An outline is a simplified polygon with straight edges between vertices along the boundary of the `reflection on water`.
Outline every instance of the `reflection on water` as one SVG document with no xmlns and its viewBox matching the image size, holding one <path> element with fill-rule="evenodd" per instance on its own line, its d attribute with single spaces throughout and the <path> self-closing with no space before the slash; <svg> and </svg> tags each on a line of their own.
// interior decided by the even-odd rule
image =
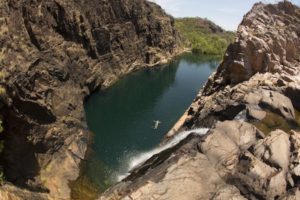
<svg viewBox="0 0 300 200">
<path fill-rule="evenodd" d="M 125 174 L 128 167 L 129 162 L 133 157 L 151 149 L 158 145 L 163 136 L 167 133 L 188 107 L 206 81 L 210 74 L 215 70 L 218 63 L 218 58 L 208 57 L 202 57 L 187 53 L 172 62 L 166 66 L 162 67 L 144 70 L 129 75 L 107 90 L 96 93 L 91 96 L 85 104 L 86 115 L 89 128 L 94 132 L 95 136 L 91 154 L 82 172 L 82 176 L 102 191 L 115 182 L 120 174 Z M 158 120 L 162 122 L 157 129 L 153 129 L 153 120 Z"/>
</svg>

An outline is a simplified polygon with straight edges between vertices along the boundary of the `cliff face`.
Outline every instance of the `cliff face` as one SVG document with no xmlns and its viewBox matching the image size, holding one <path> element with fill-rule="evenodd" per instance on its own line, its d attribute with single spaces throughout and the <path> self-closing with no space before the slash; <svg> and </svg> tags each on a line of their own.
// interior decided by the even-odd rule
<svg viewBox="0 0 300 200">
<path fill-rule="evenodd" d="M 255 5 L 254 9 L 245 16 L 238 30 L 238 37 L 235 43 L 231 44 L 228 48 L 223 61 L 217 71 L 217 73 L 213 78 L 213 85 L 207 84 L 204 93 L 212 93 L 218 88 L 223 88 L 227 85 L 234 85 L 243 81 L 248 80 L 256 73 L 263 73 L 267 72 L 272 73 L 281 73 L 283 70 L 288 72 L 299 66 L 299 38 L 300 34 L 299 21 L 299 13 L 297 8 L 290 4 L 286 3 L 287 4 L 278 4 L 278 6 L 269 5 L 263 6 L 259 5 Z"/>
<path fill-rule="evenodd" d="M 149 67 L 167 60 L 178 53 L 177 34 L 174 28 L 174 20 L 169 16 L 157 5 L 143 0 L 49 0 L 45 1 L 37 0 L 9 0 L 0 2 L 0 41 L 1 47 L 0 56 L 1 84 L 6 90 L 6 94 L 1 100 L 4 104 L 1 109 L 4 120 L 4 131 L 5 149 L 0 162 L 4 169 L 6 179 L 16 185 L 29 190 L 25 191 L 8 185 L 0 187 L 0 196 L 9 199 L 28 199 L 41 198 L 68 199 L 70 194 L 69 181 L 75 180 L 78 176 L 80 162 L 84 158 L 89 138 L 84 116 L 83 101 L 91 92 L 108 87 L 122 76 L 134 70 L 147 66 Z M 37 194 L 30 193 L 31 190 Z"/>
<path fill-rule="evenodd" d="M 229 46 L 225 54 L 222 62 L 214 75 L 210 77 L 207 83 L 189 110 L 189 118 L 184 125 L 190 128 L 194 126 L 201 125 L 210 126 L 216 120 L 209 120 L 216 117 L 220 120 L 225 119 L 231 119 L 248 104 L 256 101 L 249 93 L 255 93 L 262 99 L 266 94 L 260 90 L 275 91 L 281 93 L 289 98 L 292 102 L 296 109 L 300 109 L 296 99 L 298 96 L 289 93 L 291 85 L 295 85 L 296 89 L 299 80 L 300 54 L 300 29 L 299 25 L 300 19 L 300 15 L 299 8 L 287 2 L 274 5 L 270 5 L 256 4 L 253 8 L 244 18 L 238 29 L 238 36 L 235 42 Z M 280 109 L 285 118 L 293 121 L 294 111 Z M 257 100 L 258 106 L 266 103 L 262 100 Z M 273 98 L 274 95 L 268 95 Z"/>
<path fill-rule="evenodd" d="M 253 8 L 245 17 L 238 29 L 236 42 L 229 46 L 223 60 L 216 73 L 212 75 L 185 115 L 177 125 L 178 131 L 204 127 L 211 128 L 205 136 L 191 135 L 174 147 L 155 155 L 145 163 L 133 170 L 131 175 L 105 193 L 100 199 L 221 199 L 300 199 L 299 187 L 300 169 L 300 72 L 300 9 L 286 1 L 274 5 L 256 4 Z M 176 129 L 167 134 L 170 138 L 176 133 Z"/>
</svg>

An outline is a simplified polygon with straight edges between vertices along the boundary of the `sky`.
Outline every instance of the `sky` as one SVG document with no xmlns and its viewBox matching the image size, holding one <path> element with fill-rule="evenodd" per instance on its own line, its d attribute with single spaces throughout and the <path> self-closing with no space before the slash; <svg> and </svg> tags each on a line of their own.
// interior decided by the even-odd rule
<svg viewBox="0 0 300 200">
<path fill-rule="evenodd" d="M 238 25 L 242 20 L 244 14 L 245 14 L 250 10 L 254 3 L 259 2 L 259 0 L 150 0 L 157 3 L 169 14 L 175 17 L 199 17 L 206 18 L 212 21 L 226 30 L 236 31 Z M 275 3 L 280 0 L 261 0 L 261 2 L 268 3 Z M 300 0 L 289 0 L 299 6 L 300 6 Z"/>
</svg>

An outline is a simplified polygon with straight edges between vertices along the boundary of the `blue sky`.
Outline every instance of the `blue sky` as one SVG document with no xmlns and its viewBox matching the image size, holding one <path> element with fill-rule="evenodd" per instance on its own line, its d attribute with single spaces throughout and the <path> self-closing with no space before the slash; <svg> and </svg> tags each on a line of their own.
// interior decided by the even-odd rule
<svg viewBox="0 0 300 200">
<path fill-rule="evenodd" d="M 238 25 L 241 21 L 244 15 L 250 10 L 254 3 L 259 2 L 259 0 L 150 0 L 157 3 L 163 7 L 167 12 L 175 17 L 188 17 L 188 16 L 192 17 L 199 16 L 197 17 L 207 18 L 211 20 L 222 27 L 227 30 L 236 30 Z M 277 0 L 262 0 L 262 2 L 267 3 L 274 3 L 279 1 Z M 300 5 L 300 0 L 290 0 L 295 4 Z"/>
</svg>

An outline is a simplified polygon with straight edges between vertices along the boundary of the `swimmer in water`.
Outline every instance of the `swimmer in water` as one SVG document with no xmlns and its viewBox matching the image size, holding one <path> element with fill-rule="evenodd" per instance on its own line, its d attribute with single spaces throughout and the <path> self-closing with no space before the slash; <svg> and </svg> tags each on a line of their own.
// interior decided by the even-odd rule
<svg viewBox="0 0 300 200">
<path fill-rule="evenodd" d="M 157 129 L 158 129 L 159 124 L 163 123 L 162 122 L 158 120 L 152 122 L 154 122 L 154 127 L 152 128 Z"/>
</svg>

